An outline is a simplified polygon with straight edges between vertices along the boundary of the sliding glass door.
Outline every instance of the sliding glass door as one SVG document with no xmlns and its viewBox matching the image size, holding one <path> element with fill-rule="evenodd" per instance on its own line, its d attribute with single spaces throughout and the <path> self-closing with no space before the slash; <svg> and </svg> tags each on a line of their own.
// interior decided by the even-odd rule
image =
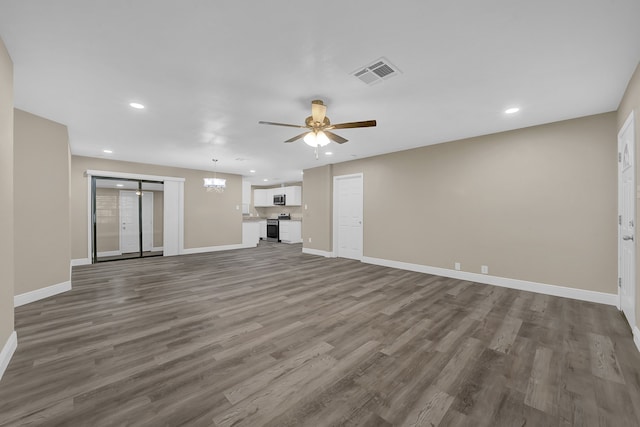
<svg viewBox="0 0 640 427">
<path fill-rule="evenodd" d="M 101 177 L 92 177 L 92 216 L 93 220 L 92 235 L 92 262 L 110 261 L 151 256 L 158 256 L 163 254 L 163 204 L 164 200 L 163 183 L 159 182 Z"/>
</svg>

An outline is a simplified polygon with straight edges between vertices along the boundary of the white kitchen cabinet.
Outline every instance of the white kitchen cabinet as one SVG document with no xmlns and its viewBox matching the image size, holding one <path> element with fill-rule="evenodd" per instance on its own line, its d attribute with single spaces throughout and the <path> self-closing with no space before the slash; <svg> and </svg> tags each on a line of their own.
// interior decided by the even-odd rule
<svg viewBox="0 0 640 427">
<path fill-rule="evenodd" d="M 254 189 L 254 207 L 266 207 L 273 206 L 273 194 L 272 189 Z"/>
<path fill-rule="evenodd" d="M 248 247 L 254 247 L 258 245 L 259 237 L 259 225 L 258 221 L 247 221 L 242 223 L 242 242 L 243 246 Z"/>
<path fill-rule="evenodd" d="M 301 186 L 290 186 L 288 187 L 284 187 L 283 189 L 286 196 L 286 206 L 302 206 L 302 190 Z"/>
<path fill-rule="evenodd" d="M 267 238 L 267 221 L 265 220 L 261 220 L 257 222 L 259 223 L 259 238 L 262 240 L 266 240 Z"/>
<path fill-rule="evenodd" d="M 302 190 L 301 186 L 290 186 L 288 187 L 280 187 L 264 189 L 254 189 L 254 207 L 273 207 L 273 196 L 283 194 L 286 196 L 286 206 L 302 206 Z"/>
<path fill-rule="evenodd" d="M 279 236 L 280 240 L 284 243 L 298 243 L 302 242 L 301 229 L 301 221 L 281 220 L 279 223 Z"/>
<path fill-rule="evenodd" d="M 249 214 L 250 210 L 249 208 L 251 203 L 251 184 L 248 179 L 243 177 L 242 182 L 242 214 Z"/>
</svg>

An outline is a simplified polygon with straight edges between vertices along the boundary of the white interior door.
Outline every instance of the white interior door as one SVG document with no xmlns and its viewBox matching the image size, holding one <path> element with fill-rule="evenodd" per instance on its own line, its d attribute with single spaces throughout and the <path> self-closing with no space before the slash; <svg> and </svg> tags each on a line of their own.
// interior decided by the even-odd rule
<svg viewBox="0 0 640 427">
<path fill-rule="evenodd" d="M 139 219 L 138 196 L 135 191 L 120 191 L 120 206 L 119 210 L 120 214 L 120 249 L 121 253 L 126 253 L 139 252 Z"/>
<path fill-rule="evenodd" d="M 363 253 L 363 178 L 362 174 L 334 177 L 334 253 L 339 257 L 361 260 Z"/>
<path fill-rule="evenodd" d="M 619 287 L 620 307 L 631 326 L 635 326 L 635 224 L 636 220 L 635 215 L 636 198 L 635 181 L 635 143 L 633 111 L 618 134 L 619 163 L 618 161 L 619 213 L 618 254 L 619 258 Z"/>
</svg>

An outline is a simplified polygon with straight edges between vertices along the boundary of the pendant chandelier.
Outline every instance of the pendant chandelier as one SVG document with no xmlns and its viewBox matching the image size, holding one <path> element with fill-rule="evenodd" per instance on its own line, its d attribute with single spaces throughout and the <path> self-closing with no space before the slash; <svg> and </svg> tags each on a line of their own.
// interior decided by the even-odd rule
<svg viewBox="0 0 640 427">
<path fill-rule="evenodd" d="M 211 159 L 214 163 L 214 178 L 204 178 L 204 186 L 208 192 L 216 191 L 216 193 L 222 193 L 226 186 L 226 179 L 217 178 L 216 169 L 215 171 L 218 159 Z"/>
</svg>

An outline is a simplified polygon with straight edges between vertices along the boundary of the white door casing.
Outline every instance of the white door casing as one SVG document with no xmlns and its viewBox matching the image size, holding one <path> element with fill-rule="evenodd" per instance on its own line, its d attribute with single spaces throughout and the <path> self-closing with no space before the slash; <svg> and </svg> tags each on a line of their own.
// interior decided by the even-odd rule
<svg viewBox="0 0 640 427">
<path fill-rule="evenodd" d="M 635 325 L 635 279 L 636 271 L 635 246 L 635 227 L 636 219 L 635 215 L 636 205 L 635 170 L 635 145 L 634 122 L 634 112 L 632 111 L 618 134 L 618 224 L 618 248 L 619 306 L 633 329 Z"/>
<path fill-rule="evenodd" d="M 362 260 L 363 252 L 363 174 L 354 174 L 334 177 L 334 181 L 333 198 L 334 202 L 333 243 L 333 251 L 336 257 L 348 258 L 358 260 Z"/>
</svg>

